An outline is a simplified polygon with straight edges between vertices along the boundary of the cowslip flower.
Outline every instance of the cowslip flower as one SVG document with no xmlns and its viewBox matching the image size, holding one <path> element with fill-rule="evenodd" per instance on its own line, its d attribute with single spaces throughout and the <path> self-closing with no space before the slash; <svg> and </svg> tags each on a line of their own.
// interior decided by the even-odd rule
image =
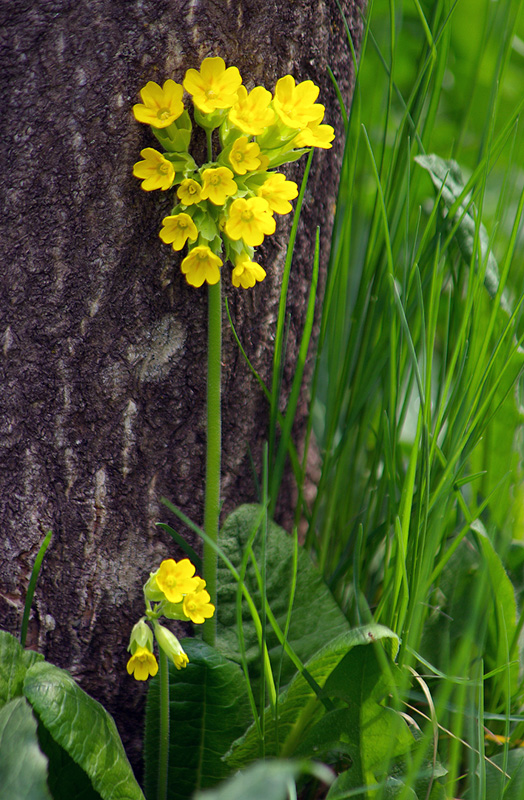
<svg viewBox="0 0 524 800">
<path fill-rule="evenodd" d="M 236 102 L 238 90 L 242 82 L 238 68 L 230 67 L 226 69 L 224 60 L 220 57 L 204 58 L 199 71 L 192 69 L 187 70 L 183 83 L 184 89 L 192 96 L 193 102 L 198 109 L 205 113 L 210 113 L 218 109 L 230 108 Z"/>
<path fill-rule="evenodd" d="M 211 251 L 210 247 L 204 246 L 197 246 L 192 249 L 182 262 L 181 267 L 182 272 L 186 275 L 186 279 L 189 284 L 198 288 L 206 281 L 211 285 L 217 284 L 220 279 L 220 268 L 223 263 L 221 259 Z"/>
<path fill-rule="evenodd" d="M 255 142 L 249 142 L 247 136 L 241 136 L 235 140 L 229 155 L 229 160 L 235 172 L 240 175 L 244 175 L 249 171 L 253 171 L 259 169 L 261 165 L 260 152 L 260 146 Z"/>
<path fill-rule="evenodd" d="M 168 629 L 157 623 L 155 625 L 155 637 L 160 648 L 172 659 L 175 666 L 178 670 L 186 667 L 189 662 L 189 659 L 176 636 Z"/>
<path fill-rule="evenodd" d="M 244 86 L 241 86 L 238 91 L 238 100 L 229 112 L 229 119 L 231 123 L 248 135 L 259 135 L 263 133 L 270 124 L 274 121 L 275 115 L 273 111 L 269 106 L 271 99 L 271 93 L 261 86 L 256 87 L 248 94 Z"/>
<path fill-rule="evenodd" d="M 187 617 L 193 622 L 197 624 L 202 624 L 206 618 L 212 618 L 216 607 L 210 601 L 210 596 L 205 588 L 205 581 L 201 581 L 197 591 L 186 595 L 183 602 L 183 610 Z"/>
<path fill-rule="evenodd" d="M 199 183 L 193 179 L 187 178 L 182 181 L 177 190 L 177 195 L 183 205 L 188 206 L 200 202 L 201 198 L 201 187 Z"/>
<path fill-rule="evenodd" d="M 227 167 L 219 167 L 205 169 L 202 174 L 203 184 L 201 194 L 201 200 L 208 199 L 215 205 L 224 205 L 228 196 L 235 195 L 239 188 L 233 179 L 235 174 Z"/>
<path fill-rule="evenodd" d="M 163 560 L 156 575 L 156 583 L 158 587 L 163 593 L 169 602 L 174 603 L 178 603 L 182 601 L 185 594 L 192 592 L 197 586 L 198 578 L 193 577 L 195 572 L 195 567 L 188 559 L 184 559 L 178 562 L 172 559 Z"/>
<path fill-rule="evenodd" d="M 163 157 L 163 155 L 153 148 L 146 148 L 140 151 L 140 154 L 144 160 L 136 163 L 133 168 L 133 175 L 142 180 L 141 188 L 146 191 L 150 191 L 158 189 L 164 190 L 168 190 L 171 186 L 175 177 L 175 171 L 172 163 Z"/>
<path fill-rule="evenodd" d="M 257 190 L 257 196 L 266 199 L 272 212 L 280 214 L 286 214 L 292 211 L 292 206 L 289 201 L 297 197 L 298 193 L 298 188 L 295 182 L 286 180 L 285 174 L 279 173 L 270 173 L 268 178 Z"/>
<path fill-rule="evenodd" d="M 290 128 L 304 128 L 308 123 L 316 120 L 320 114 L 324 115 L 324 106 L 315 103 L 319 93 L 319 88 L 310 79 L 295 85 L 295 80 L 290 74 L 276 81 L 275 94 L 273 101 L 273 106 L 281 121 Z"/>
<path fill-rule="evenodd" d="M 158 664 L 154 655 L 148 648 L 139 646 L 131 657 L 127 663 L 127 672 L 131 675 L 133 674 L 135 679 L 143 681 L 147 679 L 150 675 L 154 677 L 158 671 Z"/>
<path fill-rule="evenodd" d="M 148 124 L 157 128 L 165 128 L 177 119 L 183 112 L 184 108 L 182 100 L 183 92 L 183 86 L 168 78 L 164 83 L 162 88 L 155 82 L 149 81 L 144 88 L 139 91 L 143 103 L 133 105 L 133 112 L 137 121 Z"/>
<path fill-rule="evenodd" d="M 262 243 L 264 236 L 275 232 L 276 224 L 270 210 L 269 204 L 266 199 L 259 197 L 252 197 L 247 199 L 243 198 L 235 199 L 231 205 L 228 218 L 225 225 L 225 231 L 228 237 L 233 240 L 242 239 L 247 246 L 257 246 Z"/>
<path fill-rule="evenodd" d="M 185 213 L 180 213 L 175 215 L 165 217 L 162 222 L 163 228 L 160 230 L 159 235 L 163 242 L 167 244 L 171 244 L 175 251 L 182 250 L 189 238 L 193 242 L 197 239 L 198 233 L 196 226 L 191 217 Z"/>
<path fill-rule="evenodd" d="M 243 259 L 238 261 L 232 272 L 232 282 L 235 287 L 241 287 L 245 289 L 254 287 L 257 281 L 262 281 L 266 276 L 266 272 L 260 265 L 253 262 L 247 256 Z"/>
<path fill-rule="evenodd" d="M 333 126 L 322 124 L 324 112 L 320 111 L 315 120 L 309 122 L 300 132 L 291 143 L 293 147 L 317 147 L 325 149 L 331 148 L 331 143 L 335 137 Z"/>
</svg>

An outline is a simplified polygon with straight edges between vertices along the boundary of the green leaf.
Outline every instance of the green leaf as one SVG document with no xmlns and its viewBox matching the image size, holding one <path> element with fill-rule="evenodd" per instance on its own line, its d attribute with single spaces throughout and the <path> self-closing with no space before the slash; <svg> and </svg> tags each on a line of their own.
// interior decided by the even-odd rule
<svg viewBox="0 0 524 800">
<path fill-rule="evenodd" d="M 524 750 L 520 748 L 510 750 L 507 754 L 507 763 L 505 763 L 503 752 L 492 757 L 491 762 L 486 762 L 486 792 L 485 796 L 488 798 L 504 798 L 504 800 L 521 800 L 524 796 Z M 499 770 L 504 770 L 510 777 L 510 781 L 505 777 L 504 772 Z"/>
<path fill-rule="evenodd" d="M 85 772 L 90 778 L 94 788 L 104 800 L 143 800 L 143 795 L 134 777 L 113 719 L 100 704 L 86 694 L 76 683 L 68 672 L 45 662 L 39 662 L 28 668 L 24 682 L 24 693 L 37 713 L 40 720 L 53 738 Z"/>
<path fill-rule="evenodd" d="M 299 548 L 295 593 L 287 640 L 303 663 L 337 636 L 349 630 L 349 624 L 304 548 Z M 266 547 L 267 601 L 281 629 L 285 628 L 290 593 L 295 577 L 293 573 L 293 540 L 281 527 L 269 521 Z M 240 661 L 236 628 L 236 603 L 237 583 L 223 563 L 219 561 L 218 582 L 218 601 L 217 648 L 231 659 Z M 239 571 L 247 541 L 254 526 L 260 518 L 260 505 L 245 505 L 234 511 L 227 519 L 220 533 L 220 547 Z M 260 655 L 256 631 L 248 608 L 243 606 L 243 628 L 250 676 L 255 683 L 259 673 Z M 244 581 L 258 609 L 261 610 L 261 600 L 254 569 L 250 560 Z M 283 650 L 268 623 L 267 630 L 267 645 L 273 665 L 278 668 Z M 288 683 L 296 670 L 289 657 L 283 656 L 281 679 L 282 685 Z M 254 555 L 259 561 L 261 549 L 261 530 L 253 543 Z"/>
<path fill-rule="evenodd" d="M 278 721 L 274 720 L 271 708 L 265 710 L 265 729 L 264 756 L 294 755 L 309 732 L 325 713 L 325 706 L 317 696 L 309 681 L 300 672 L 278 699 Z M 322 689 L 328 678 L 349 651 L 353 648 L 384 639 L 395 653 L 398 645 L 398 639 L 392 631 L 381 625 L 370 625 L 354 629 L 338 637 L 326 646 L 306 664 L 307 672 Z M 237 769 L 258 758 L 262 753 L 262 748 L 256 727 L 253 723 L 242 738 L 236 742 L 226 757 L 229 765 Z"/>
<path fill-rule="evenodd" d="M 178 671 L 170 663 L 169 682 L 170 712 L 170 729 L 168 798 L 190 798 L 195 789 L 211 786 L 228 776 L 231 772 L 221 758 L 235 739 L 243 733 L 251 717 L 244 676 L 240 668 L 203 642 L 195 639 L 185 639 L 182 644 L 190 661 L 185 669 Z M 156 797 L 158 757 L 159 681 L 156 677 L 149 685 L 146 716 L 145 753 L 145 782 L 147 797 Z"/>
<path fill-rule="evenodd" d="M 399 669 L 391 662 L 382 666 L 373 647 L 356 647 L 351 649 L 329 676 L 324 686 L 323 696 L 342 699 L 348 707 L 328 713 L 313 727 L 297 748 L 297 755 L 304 756 L 316 754 L 320 757 L 325 757 L 326 749 L 335 749 L 350 756 L 353 765 L 348 772 L 353 778 L 353 787 L 361 786 L 366 782 L 383 779 L 389 766 L 394 760 L 408 752 L 414 744 L 414 739 L 405 721 L 395 710 L 383 705 L 399 679 Z"/>
<path fill-rule="evenodd" d="M 43 660 L 43 655 L 31 650 L 24 650 L 16 638 L 5 631 L 0 631 L 0 708 L 12 698 L 23 696 L 23 682 L 27 669 L 39 660 Z"/>
<path fill-rule="evenodd" d="M 39 747 L 37 736 L 37 723 L 29 705 L 24 697 L 16 697 L 0 709 L 0 797 L 12 800 L 50 800 L 51 796 L 47 786 L 47 759 Z"/>
<path fill-rule="evenodd" d="M 88 776 L 83 770 L 53 738 L 41 722 L 38 727 L 38 739 L 42 750 L 48 759 L 48 787 L 54 800 L 96 800 L 100 800 L 101 796 L 94 788 Z"/>
<path fill-rule="evenodd" d="M 328 784 L 332 781 L 333 775 L 324 765 L 305 762 L 283 761 L 275 761 L 256 763 L 241 773 L 232 778 L 217 788 L 195 794 L 194 800 L 286 800 L 290 796 L 289 789 L 300 775 L 306 773 Z"/>
<path fill-rule="evenodd" d="M 490 248 L 489 237 L 484 225 L 478 222 L 476 208 L 467 195 L 456 212 L 454 222 L 460 220 L 454 235 L 462 256 L 468 266 L 472 261 L 477 227 L 481 257 L 483 262 L 487 260 L 484 281 L 485 286 L 491 298 L 494 298 L 498 291 L 500 279 L 497 262 Z M 415 161 L 429 172 L 432 181 L 438 192 L 442 191 L 441 197 L 447 209 L 451 208 L 464 191 L 464 183 L 459 165 L 454 160 L 445 160 L 434 154 L 415 156 Z M 501 299 L 501 307 L 510 314 L 510 308 L 505 292 Z"/>
</svg>

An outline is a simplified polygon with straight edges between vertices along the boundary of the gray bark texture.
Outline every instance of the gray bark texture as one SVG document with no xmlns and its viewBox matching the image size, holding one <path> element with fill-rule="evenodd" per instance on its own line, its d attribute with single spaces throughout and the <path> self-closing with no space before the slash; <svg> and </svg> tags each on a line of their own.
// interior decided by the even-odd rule
<svg viewBox="0 0 524 800">
<path fill-rule="evenodd" d="M 276 79 L 290 72 L 299 81 L 312 78 L 321 88 L 320 101 L 327 106 L 326 120 L 340 134 L 332 150 L 315 152 L 289 290 L 289 329 L 284 394 L 292 378 L 297 344 L 303 327 L 316 225 L 321 225 L 323 264 L 328 251 L 342 147 L 340 113 L 327 70 L 329 64 L 349 105 L 354 71 L 341 15 L 335 0 L 44 0 L 0 0 L 2 169 L 2 257 L 0 272 L 0 626 L 18 635 L 30 571 L 45 532 L 53 531 L 34 602 L 27 644 L 70 671 L 83 687 L 113 714 L 136 767 L 145 687 L 125 673 L 129 632 L 143 610 L 142 584 L 164 557 L 181 557 L 170 538 L 154 526 L 158 521 L 174 522 L 159 501 L 165 495 L 198 523 L 203 522 L 207 292 L 189 287 L 179 269 L 180 259 L 157 236 L 172 201 L 162 192 L 145 193 L 131 172 L 142 148 L 156 145 L 150 130 L 134 120 L 131 109 L 146 81 L 182 80 L 188 67 L 198 68 L 204 57 L 221 54 L 228 66 L 237 65 L 248 89 L 258 83 L 273 91 Z M 223 514 L 256 497 L 249 452 L 258 464 L 267 429 L 267 406 L 228 329 L 225 321 L 223 362 Z M 227 265 L 223 268 L 224 288 L 242 343 L 258 371 L 268 381 L 282 267 L 292 217 L 278 217 L 276 232 L 257 253 L 269 277 L 250 292 L 232 288 Z M 357 52 L 362 31 L 363 0 L 341 0 Z M 306 158 L 286 173 L 300 181 Z M 204 141 L 196 136 L 193 153 L 203 161 Z"/>
</svg>

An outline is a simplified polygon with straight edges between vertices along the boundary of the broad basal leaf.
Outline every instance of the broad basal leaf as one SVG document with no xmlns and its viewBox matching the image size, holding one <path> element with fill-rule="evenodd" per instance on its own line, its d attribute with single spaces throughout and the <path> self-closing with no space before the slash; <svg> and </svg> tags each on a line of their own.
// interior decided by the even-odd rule
<svg viewBox="0 0 524 800">
<path fill-rule="evenodd" d="M 86 694 L 66 671 L 45 662 L 39 662 L 30 667 L 25 674 L 24 693 L 37 713 L 41 722 L 55 740 L 87 774 L 96 790 L 104 800 L 143 800 L 143 794 L 134 777 L 113 719 L 101 705 Z"/>
<path fill-rule="evenodd" d="M 295 592 L 288 640 L 298 657 L 305 663 L 328 642 L 349 629 L 349 625 L 320 574 L 305 551 L 299 547 Z M 266 553 L 267 601 L 282 631 L 285 626 L 291 589 L 295 578 L 293 571 L 293 540 L 284 530 L 271 521 L 268 526 Z M 218 586 L 218 633 L 217 648 L 230 658 L 240 661 L 236 628 L 236 600 L 237 584 L 224 564 L 219 561 Z M 239 571 L 247 540 L 260 518 L 260 506 L 245 505 L 234 511 L 227 519 L 220 534 L 220 546 Z M 260 654 L 257 637 L 248 606 L 243 603 L 243 624 L 250 678 L 255 678 L 259 673 Z M 274 667 L 278 670 L 282 649 L 268 622 L 267 629 L 267 644 Z M 254 569 L 250 560 L 245 581 L 260 613 L 262 606 Z M 281 685 L 288 683 L 296 669 L 286 655 L 282 664 Z M 254 539 L 253 553 L 260 564 L 262 533 L 261 528 Z"/>
<path fill-rule="evenodd" d="M 51 796 L 47 787 L 47 759 L 40 749 L 37 737 L 37 722 L 30 707 L 25 698 L 17 697 L 0 708 L 0 797 L 11 800 L 50 800 Z"/>
<path fill-rule="evenodd" d="M 5 631 L 0 631 L 0 708 L 7 702 L 13 698 L 23 696 L 23 681 L 27 669 L 36 662 L 43 659 L 42 655 L 30 650 L 24 650 L 16 638 Z"/>
<path fill-rule="evenodd" d="M 238 665 L 226 659 L 211 647 L 196 639 L 185 639 L 183 645 L 190 661 L 185 669 L 178 671 L 171 664 L 169 676 L 170 714 L 170 736 L 168 798 L 179 800 L 190 798 L 195 790 L 214 785 L 229 775 L 230 771 L 221 758 L 236 738 L 242 734 L 252 717 L 247 699 L 244 675 Z M 150 684 L 147 703 L 145 748 L 146 764 L 145 782 L 147 798 L 156 798 L 158 759 L 159 682 L 157 677 Z"/>
<path fill-rule="evenodd" d="M 326 707 L 304 675 L 299 673 L 279 698 L 277 710 L 279 717 L 275 720 L 271 709 L 266 709 L 264 750 L 254 724 L 249 728 L 244 737 L 234 744 L 227 756 L 228 763 L 232 768 L 239 769 L 260 757 L 263 753 L 267 756 L 290 756 L 297 752 L 308 733 L 325 714 Z M 352 648 L 383 640 L 396 652 L 399 640 L 392 631 L 382 625 L 370 625 L 352 630 L 338 637 L 327 645 L 305 665 L 309 675 L 321 689 L 325 686 L 327 679 Z"/>
<path fill-rule="evenodd" d="M 334 776 L 324 765 L 305 762 L 287 760 L 285 761 L 267 761 L 255 764 L 214 789 L 196 793 L 194 800 L 286 800 L 289 796 L 289 786 L 294 784 L 297 778 L 304 773 L 309 774 L 329 785 Z"/>
</svg>

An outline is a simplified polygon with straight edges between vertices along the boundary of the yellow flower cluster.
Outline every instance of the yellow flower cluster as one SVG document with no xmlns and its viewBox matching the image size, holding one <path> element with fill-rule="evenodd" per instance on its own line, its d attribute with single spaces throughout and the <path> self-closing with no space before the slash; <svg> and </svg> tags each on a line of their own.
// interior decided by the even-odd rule
<svg viewBox="0 0 524 800">
<path fill-rule="evenodd" d="M 333 127 L 322 123 L 325 107 L 316 102 L 320 90 L 310 79 L 297 84 L 290 74 L 277 81 L 273 95 L 260 85 L 248 92 L 236 67 L 227 68 L 221 57 L 204 59 L 199 70 L 188 69 L 182 85 L 167 79 L 162 87 L 150 80 L 140 92 L 142 102 L 133 106 L 135 119 L 149 125 L 163 148 L 163 153 L 148 147 L 141 151 L 142 160 L 134 165 L 133 174 L 140 179 L 144 190 L 168 190 L 176 186 L 177 204 L 163 221 L 160 238 L 178 252 L 188 245 L 188 255 L 182 260 L 181 269 L 189 284 L 199 288 L 205 282 L 215 285 L 220 279 L 223 258 L 233 264 L 232 281 L 234 286 L 248 289 L 266 277 L 265 269 L 253 261 L 254 249 L 276 230 L 275 214 L 288 214 L 292 209 L 291 201 L 299 195 L 297 185 L 275 169 L 282 165 L 298 159 L 311 147 L 330 148 L 334 135 Z M 198 167 L 189 152 L 192 129 L 192 122 L 182 100 L 184 90 L 192 97 L 195 122 L 207 131 L 209 148 L 216 128 L 221 149 L 216 161 L 209 152 L 209 162 Z"/>
<path fill-rule="evenodd" d="M 158 570 L 151 574 L 143 589 L 146 603 L 146 613 L 132 629 L 128 650 L 132 653 L 127 665 L 127 671 L 138 680 L 144 680 L 157 674 L 158 666 L 153 650 L 153 633 L 159 647 L 171 658 L 177 669 L 185 668 L 189 660 L 176 636 L 167 628 L 159 624 L 158 619 L 163 616 L 169 619 L 189 621 L 200 624 L 214 615 L 215 607 L 210 601 L 210 596 L 205 587 L 207 582 L 195 575 L 195 567 L 188 558 L 177 562 L 172 559 L 163 560 Z M 148 623 L 153 625 L 153 631 Z"/>
</svg>

